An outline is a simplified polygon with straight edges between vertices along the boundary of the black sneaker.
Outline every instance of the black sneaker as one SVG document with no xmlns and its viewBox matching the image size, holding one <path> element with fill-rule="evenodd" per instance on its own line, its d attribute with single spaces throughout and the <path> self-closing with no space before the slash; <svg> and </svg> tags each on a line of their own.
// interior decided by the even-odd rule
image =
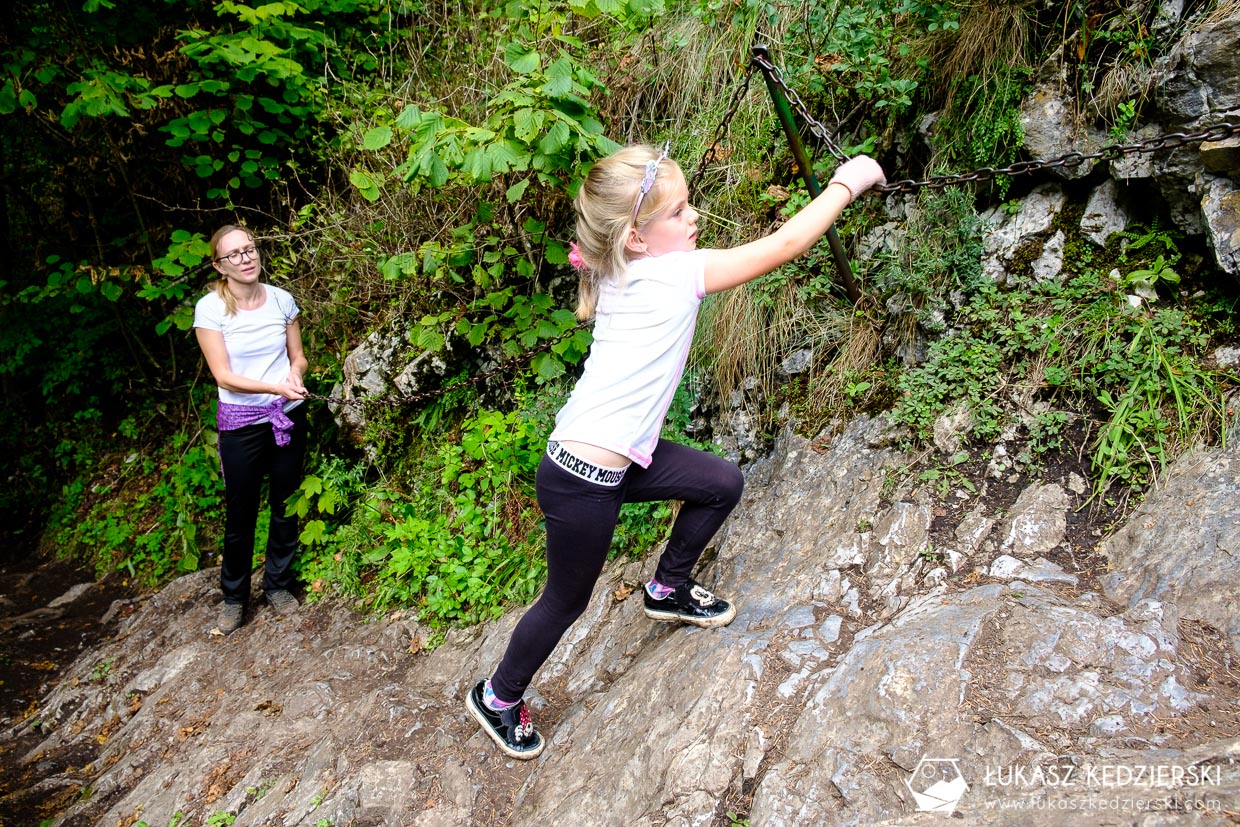
<svg viewBox="0 0 1240 827">
<path fill-rule="evenodd" d="M 657 601 L 643 586 L 644 606 L 645 614 L 652 619 L 663 622 L 682 622 L 705 628 L 714 628 L 728 625 L 735 617 L 735 607 L 728 602 L 716 597 L 691 577 L 687 582 L 678 587 L 663 599 Z"/>
<path fill-rule="evenodd" d="M 469 711 L 479 723 L 484 731 L 504 753 L 513 758 L 527 760 L 537 757 L 544 749 L 544 739 L 536 730 L 524 699 L 508 709 L 496 712 L 487 707 L 482 699 L 486 681 L 480 681 L 467 697 L 466 704 Z"/>
</svg>

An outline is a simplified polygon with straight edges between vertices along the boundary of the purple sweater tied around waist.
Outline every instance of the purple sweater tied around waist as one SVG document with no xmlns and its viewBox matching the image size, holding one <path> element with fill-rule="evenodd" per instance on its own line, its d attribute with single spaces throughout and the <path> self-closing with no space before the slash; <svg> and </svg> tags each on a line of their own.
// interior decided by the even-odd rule
<svg viewBox="0 0 1240 827">
<path fill-rule="evenodd" d="M 219 402 L 217 416 L 218 431 L 236 430 L 266 420 L 270 421 L 273 429 L 275 441 L 278 446 L 285 446 L 289 444 L 291 431 L 294 423 L 285 413 L 283 407 L 285 399 L 279 398 L 266 405 L 256 406 L 234 404 Z"/>
</svg>

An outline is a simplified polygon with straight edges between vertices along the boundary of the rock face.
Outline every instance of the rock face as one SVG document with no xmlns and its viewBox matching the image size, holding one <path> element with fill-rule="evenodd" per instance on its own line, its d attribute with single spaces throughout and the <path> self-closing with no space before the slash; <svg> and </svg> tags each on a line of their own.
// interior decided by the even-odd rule
<svg viewBox="0 0 1240 827">
<path fill-rule="evenodd" d="M 862 419 L 810 441 L 785 432 L 770 455 L 748 466 L 747 492 L 699 577 L 740 606 L 736 621 L 724 630 L 677 629 L 648 621 L 631 589 L 649 576 L 655 558 L 609 564 L 588 609 L 538 676 L 528 700 L 550 744 L 536 762 L 512 762 L 497 752 L 463 709 L 463 695 L 496 664 L 521 609 L 483 627 L 451 632 L 438 648 L 426 649 L 431 632 L 400 616 L 366 620 L 339 606 L 316 604 L 285 620 L 262 608 L 230 638 L 208 636 L 217 608 L 215 569 L 187 576 L 150 599 L 98 650 L 80 658 L 31 718 L 4 735 L 29 745 L 20 761 L 49 768 L 31 795 L 50 796 L 90 785 L 91 797 L 73 796 L 54 824 L 169 823 L 179 811 L 196 824 L 227 812 L 245 825 L 727 824 L 730 810 L 765 825 L 921 824 L 942 816 L 917 812 L 938 794 L 971 824 L 1082 823 L 1059 817 L 1089 811 L 1088 824 L 1133 824 L 1132 808 L 1160 809 L 1165 824 L 1240 808 L 1236 651 L 1234 530 L 1240 519 L 1235 492 L 1240 449 L 1216 449 L 1182 460 L 1159 491 L 1097 550 L 1076 515 L 1085 495 L 1078 479 L 1046 479 L 1017 491 L 986 482 L 980 491 L 928 489 L 899 473 L 909 459 L 892 448 L 884 419 Z M 91 671 L 104 658 L 112 667 L 102 679 Z"/>
</svg>

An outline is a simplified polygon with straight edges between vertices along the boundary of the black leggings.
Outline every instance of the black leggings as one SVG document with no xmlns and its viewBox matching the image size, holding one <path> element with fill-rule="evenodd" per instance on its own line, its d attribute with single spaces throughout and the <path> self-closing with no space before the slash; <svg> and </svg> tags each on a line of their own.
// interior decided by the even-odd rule
<svg viewBox="0 0 1240 827">
<path fill-rule="evenodd" d="M 678 586 L 686 582 L 705 547 L 738 502 L 743 491 L 743 477 L 737 466 L 712 454 L 660 439 L 648 469 L 632 463 L 619 486 L 606 487 L 578 478 L 544 456 L 537 472 L 537 499 L 546 519 L 548 578 L 542 595 L 517 624 L 503 659 L 492 678 L 492 688 L 500 701 L 518 701 L 567 628 L 585 611 L 608 554 L 622 503 L 682 499 L 683 503 L 653 577 L 663 585 Z"/>
<path fill-rule="evenodd" d="M 288 445 L 277 447 L 271 423 L 261 423 L 219 433 L 219 449 L 225 485 L 226 518 L 221 573 L 221 589 L 226 603 L 248 604 L 257 520 L 264 477 L 268 477 L 270 519 L 262 591 L 288 590 L 293 582 L 292 561 L 298 549 L 299 529 L 297 516 L 286 515 L 286 500 L 299 488 L 306 443 L 306 407 L 303 403 L 287 413 L 294 424 Z"/>
</svg>

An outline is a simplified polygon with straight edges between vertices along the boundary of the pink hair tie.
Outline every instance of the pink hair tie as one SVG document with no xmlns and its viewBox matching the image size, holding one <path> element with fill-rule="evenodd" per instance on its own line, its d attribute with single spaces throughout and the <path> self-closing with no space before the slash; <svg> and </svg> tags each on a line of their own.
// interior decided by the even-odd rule
<svg viewBox="0 0 1240 827">
<path fill-rule="evenodd" d="M 588 266 L 583 258 L 577 245 L 574 241 L 569 243 L 570 250 L 567 257 L 570 264 L 575 270 L 582 271 L 588 269 Z"/>
</svg>

